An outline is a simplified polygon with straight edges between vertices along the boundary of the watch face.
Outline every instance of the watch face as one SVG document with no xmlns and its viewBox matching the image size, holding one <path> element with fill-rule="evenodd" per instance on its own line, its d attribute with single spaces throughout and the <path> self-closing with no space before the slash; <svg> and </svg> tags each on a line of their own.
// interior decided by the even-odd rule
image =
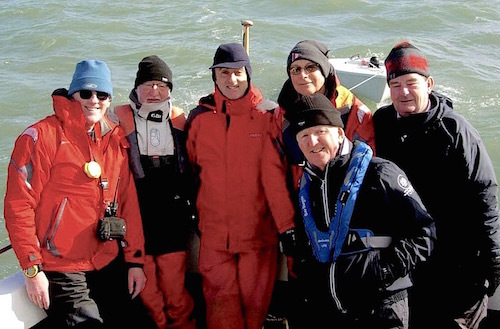
<svg viewBox="0 0 500 329">
<path fill-rule="evenodd" d="M 25 270 L 24 271 L 25 275 L 30 278 L 31 278 L 37 275 L 38 271 L 38 266 L 36 265 L 30 267 Z"/>
</svg>

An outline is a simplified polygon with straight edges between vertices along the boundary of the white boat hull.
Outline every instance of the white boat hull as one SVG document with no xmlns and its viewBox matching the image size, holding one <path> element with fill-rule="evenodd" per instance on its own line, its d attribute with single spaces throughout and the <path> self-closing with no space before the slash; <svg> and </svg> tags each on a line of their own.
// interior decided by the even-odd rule
<svg viewBox="0 0 500 329">
<path fill-rule="evenodd" d="M 41 321 L 47 316 L 44 310 L 39 308 L 29 300 L 25 286 L 25 278 L 23 273 L 20 271 L 0 281 L 0 327 L 11 329 L 18 329 L 30 328 L 32 327 Z"/>
<path fill-rule="evenodd" d="M 330 62 L 336 70 L 337 75 L 344 86 L 349 89 L 357 96 L 362 99 L 367 99 L 377 103 L 382 103 L 390 98 L 390 92 L 387 84 L 385 67 L 382 60 L 379 67 L 370 65 L 370 58 L 362 58 L 358 56 L 348 58 L 333 58 L 329 59 Z"/>
</svg>

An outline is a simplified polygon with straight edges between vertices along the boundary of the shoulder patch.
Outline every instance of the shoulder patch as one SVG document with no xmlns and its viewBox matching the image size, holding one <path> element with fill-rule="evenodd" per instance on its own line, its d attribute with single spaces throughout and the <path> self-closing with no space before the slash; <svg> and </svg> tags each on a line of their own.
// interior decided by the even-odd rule
<svg viewBox="0 0 500 329">
<path fill-rule="evenodd" d="M 38 130 L 33 127 L 28 127 L 22 134 L 22 135 L 26 135 L 30 136 L 33 140 L 34 143 L 36 143 L 38 139 Z"/>
<path fill-rule="evenodd" d="M 399 187 L 402 189 L 403 189 L 404 193 L 405 196 L 410 195 L 413 193 L 413 187 L 407 178 L 407 177 L 401 174 L 399 174 L 397 178 L 397 182 Z"/>
</svg>

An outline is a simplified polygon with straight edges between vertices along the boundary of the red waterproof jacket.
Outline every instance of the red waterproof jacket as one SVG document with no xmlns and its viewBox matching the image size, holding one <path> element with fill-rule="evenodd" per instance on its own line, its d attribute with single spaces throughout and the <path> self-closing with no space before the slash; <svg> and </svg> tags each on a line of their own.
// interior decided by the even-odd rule
<svg viewBox="0 0 500 329">
<path fill-rule="evenodd" d="M 266 110 L 277 107 L 275 103 L 263 99 L 261 92 L 250 84 L 248 93 L 240 99 L 230 100 L 223 96 L 217 88 L 213 94 L 200 99 L 198 107 L 190 111 L 187 122 L 187 148 L 188 156 L 198 182 L 197 206 L 199 217 L 199 227 L 201 234 L 201 245 L 212 249 L 236 252 L 277 244 L 277 234 L 294 227 L 294 209 L 286 185 L 286 172 L 275 144 L 277 132 L 272 113 Z"/>
<path fill-rule="evenodd" d="M 124 251 L 126 262 L 144 264 L 144 239 L 137 197 L 134 182 L 129 168 L 127 150 L 129 146 L 122 128 L 110 122 L 106 117 L 95 125 L 95 143 L 85 130 L 85 120 L 80 103 L 66 98 L 67 92 L 64 88 L 53 93 L 53 103 L 55 114 L 47 117 L 27 128 L 16 141 L 8 169 L 7 188 L 4 205 L 4 216 L 11 243 L 23 269 L 36 264 L 42 264 L 44 270 L 65 272 L 70 271 L 85 271 L 99 269 L 111 262 L 118 254 L 118 241 L 102 241 L 97 238 L 96 232 L 98 220 L 104 216 L 107 203 L 113 200 L 115 193 L 118 204 L 117 216 L 125 219 L 127 230 Z M 90 178 L 84 171 L 84 164 L 92 160 L 98 162 L 102 169 L 101 178 Z"/>
</svg>

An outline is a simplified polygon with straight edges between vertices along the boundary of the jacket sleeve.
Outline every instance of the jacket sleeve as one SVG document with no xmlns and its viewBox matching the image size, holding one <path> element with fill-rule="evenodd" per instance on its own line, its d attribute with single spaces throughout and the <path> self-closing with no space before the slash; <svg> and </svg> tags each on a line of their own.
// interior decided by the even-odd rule
<svg viewBox="0 0 500 329">
<path fill-rule="evenodd" d="M 262 168 L 262 183 L 265 195 L 277 229 L 280 234 L 294 227 L 294 209 L 287 186 L 286 169 L 286 163 L 281 156 L 278 148 L 279 126 L 273 122 L 266 138 L 264 145 L 264 149 L 261 166 Z M 277 120 L 277 117 L 271 116 L 272 120 Z"/>
<path fill-rule="evenodd" d="M 476 212 L 470 215 L 481 224 L 479 243 L 484 262 L 484 272 L 490 284 L 490 293 L 494 293 L 500 282 L 500 221 L 498 205 L 498 183 L 495 174 L 494 168 L 485 146 L 481 140 L 478 131 L 471 127 L 463 135 L 464 142 L 462 151 L 465 156 L 465 160 L 470 187 L 463 189 L 470 193 L 468 199 L 470 203 L 468 208 Z"/>
<path fill-rule="evenodd" d="M 129 166 L 127 151 L 124 149 L 123 151 L 126 157 L 120 169 L 119 196 L 120 203 L 118 208 L 119 210 L 119 216 L 125 219 L 127 228 L 126 235 L 126 245 L 124 248 L 124 253 L 125 261 L 128 263 L 143 265 L 145 256 L 145 246 L 142 222 L 137 194 L 135 184 L 132 173 Z M 123 138 L 123 143 L 125 143 L 125 138 Z"/>
<path fill-rule="evenodd" d="M 35 125 L 26 129 L 16 140 L 8 168 L 7 187 L 4 202 L 4 216 L 11 243 L 22 269 L 33 265 L 42 263 L 39 242 L 36 235 L 35 216 L 35 211 L 43 189 L 50 176 L 51 154 L 55 153 L 55 148 L 47 150 L 46 143 L 38 139 L 43 135 L 40 129 L 40 125 Z"/>
<path fill-rule="evenodd" d="M 427 261 L 432 252 L 436 236 L 435 225 L 434 221 L 423 204 L 419 196 L 404 173 L 398 166 L 391 162 L 388 162 L 384 169 L 388 171 L 383 179 L 389 202 L 389 207 L 395 211 L 393 215 L 397 222 L 393 225 L 392 242 L 388 249 L 382 249 L 381 260 L 387 264 L 392 264 L 394 277 L 403 277 L 416 268 L 421 263 Z"/>
<path fill-rule="evenodd" d="M 208 110 L 200 106 L 199 106 L 189 112 L 184 131 L 185 133 L 186 143 L 185 143 L 188 162 L 187 161 L 188 166 L 187 170 L 195 191 L 194 194 L 196 196 L 199 185 L 199 171 L 196 147 L 199 121 L 194 119 L 200 114 Z"/>
</svg>

